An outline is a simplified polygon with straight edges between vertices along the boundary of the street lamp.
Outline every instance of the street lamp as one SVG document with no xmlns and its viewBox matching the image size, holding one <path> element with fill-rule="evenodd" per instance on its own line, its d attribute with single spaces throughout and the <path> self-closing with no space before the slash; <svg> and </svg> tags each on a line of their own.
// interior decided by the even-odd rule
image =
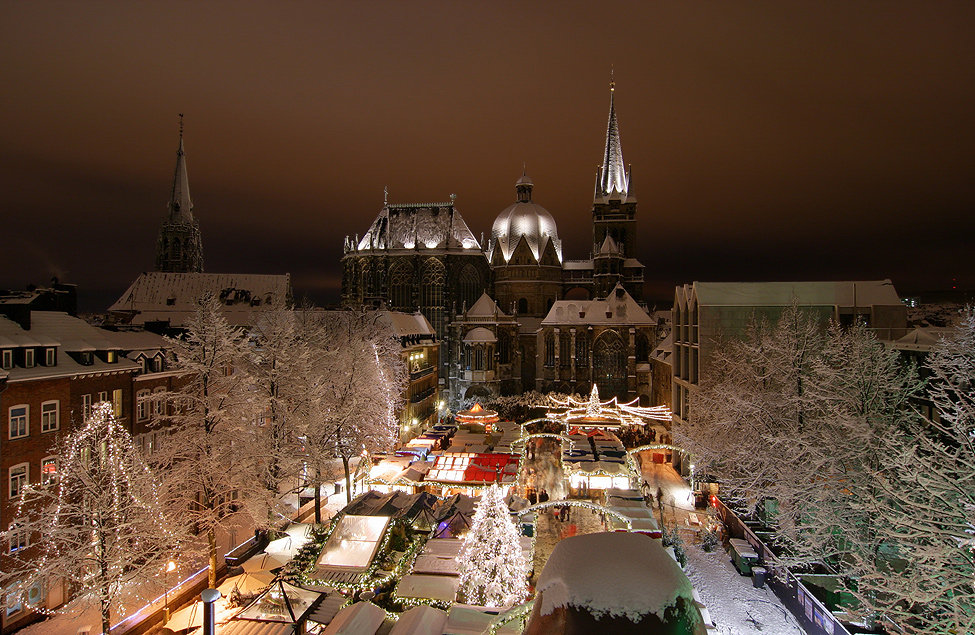
<svg viewBox="0 0 975 635">
<path fill-rule="evenodd" d="M 168 589 L 169 591 L 168 577 L 169 573 L 175 570 L 176 566 L 175 561 L 169 560 L 164 570 L 165 598 L 165 602 L 163 622 L 164 626 L 169 621 L 170 613 L 168 602 Z"/>
</svg>

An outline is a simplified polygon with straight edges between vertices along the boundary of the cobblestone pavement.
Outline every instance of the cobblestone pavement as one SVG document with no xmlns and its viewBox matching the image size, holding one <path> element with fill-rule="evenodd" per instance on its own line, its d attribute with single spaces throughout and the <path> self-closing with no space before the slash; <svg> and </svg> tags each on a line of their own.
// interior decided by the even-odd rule
<svg viewBox="0 0 975 635">
<path fill-rule="evenodd" d="M 587 509 L 570 507 L 567 520 L 563 521 L 558 520 L 559 509 L 555 508 L 539 511 L 536 523 L 536 536 L 534 556 L 534 569 L 529 583 L 534 584 L 556 544 L 561 540 L 570 536 L 602 532 L 606 529 L 599 514 Z"/>
</svg>

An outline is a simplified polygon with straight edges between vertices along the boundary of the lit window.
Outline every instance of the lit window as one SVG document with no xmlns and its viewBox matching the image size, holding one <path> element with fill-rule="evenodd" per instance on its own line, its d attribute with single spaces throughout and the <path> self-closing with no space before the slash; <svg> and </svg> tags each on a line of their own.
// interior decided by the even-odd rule
<svg viewBox="0 0 975 635">
<path fill-rule="evenodd" d="M 0 360 L 0 367 L 8 370 L 13 367 L 13 349 L 2 349 L 2 360 Z"/>
<path fill-rule="evenodd" d="M 41 482 L 46 485 L 55 483 L 57 479 L 57 457 L 53 457 L 42 458 L 41 465 Z"/>
<path fill-rule="evenodd" d="M 34 349 L 30 348 L 25 349 L 25 357 L 24 368 L 33 368 L 35 365 L 35 355 Z"/>
<path fill-rule="evenodd" d="M 9 552 L 13 553 L 29 546 L 29 532 L 23 526 L 23 520 L 19 520 L 13 522 L 9 529 Z"/>
<path fill-rule="evenodd" d="M 82 412 L 83 418 L 87 420 L 90 417 L 92 409 L 92 398 L 91 394 L 83 394 L 82 397 Z"/>
<path fill-rule="evenodd" d="M 17 589 L 17 584 L 16 582 L 7 588 L 3 602 L 6 607 L 5 612 L 6 617 L 10 617 L 22 611 L 23 607 L 19 599 L 19 593 Z"/>
<path fill-rule="evenodd" d="M 49 367 L 56 365 L 56 348 L 50 347 L 45 349 L 45 365 Z"/>
<path fill-rule="evenodd" d="M 114 389 L 112 395 L 112 401 L 113 413 L 116 418 L 121 418 L 123 415 L 122 409 L 123 401 L 123 389 Z"/>
<path fill-rule="evenodd" d="M 41 403 L 41 433 L 53 431 L 59 429 L 59 402 L 55 400 Z"/>
<path fill-rule="evenodd" d="M 10 468 L 9 473 L 9 496 L 11 499 L 19 496 L 23 491 L 28 481 L 29 463 L 22 463 Z"/>
<path fill-rule="evenodd" d="M 116 363 L 117 361 L 117 352 L 115 351 L 108 351 L 106 355 L 106 362 L 109 363 Z"/>
<path fill-rule="evenodd" d="M 29 430 L 28 422 L 29 414 L 29 405 L 18 405 L 9 408 L 9 438 L 14 439 L 28 436 Z"/>
<path fill-rule="evenodd" d="M 146 421 L 149 417 L 149 405 L 150 391 L 147 389 L 137 391 L 137 421 Z"/>
</svg>

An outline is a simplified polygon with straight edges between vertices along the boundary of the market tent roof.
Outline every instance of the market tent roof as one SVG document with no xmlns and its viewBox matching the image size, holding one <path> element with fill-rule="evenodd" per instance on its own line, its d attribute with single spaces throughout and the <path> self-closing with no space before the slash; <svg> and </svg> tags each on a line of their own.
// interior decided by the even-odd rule
<svg viewBox="0 0 975 635">
<path fill-rule="evenodd" d="M 394 594 L 403 598 L 437 600 L 447 602 L 454 602 L 460 582 L 459 578 L 454 576 L 413 574 L 403 577 L 398 584 Z"/>
<path fill-rule="evenodd" d="M 332 593 L 324 598 L 308 616 L 307 619 L 320 624 L 329 624 L 334 618 L 340 609 L 347 601 L 346 597 L 338 593 Z"/>
<path fill-rule="evenodd" d="M 447 622 L 443 631 L 445 635 L 481 635 L 488 627 L 493 619 L 505 609 L 491 609 L 461 604 L 454 604 L 449 611 Z M 522 631 L 520 621 L 516 619 L 507 623 L 497 631 L 501 635 L 520 635 Z"/>
<path fill-rule="evenodd" d="M 233 620 L 225 624 L 218 626 L 217 631 L 220 635 L 293 635 L 295 632 L 295 625 L 291 624 L 268 622 L 259 622 L 243 620 L 241 621 Z"/>
<path fill-rule="evenodd" d="M 422 554 L 416 557 L 412 571 L 417 574 L 427 574 L 451 576 L 459 576 L 459 564 L 456 559 L 456 556 L 443 556 L 427 554 Z"/>
<path fill-rule="evenodd" d="M 300 588 L 282 580 L 278 580 L 267 589 L 242 611 L 237 615 L 236 620 L 252 620 L 268 622 L 279 622 L 294 623 L 300 621 L 310 610 L 315 602 L 321 597 L 321 593 Z"/>
<path fill-rule="evenodd" d="M 386 616 L 385 611 L 371 602 L 358 602 L 339 611 L 324 630 L 322 635 L 374 635 L 384 621 Z"/>
<path fill-rule="evenodd" d="M 365 571 L 374 557 L 390 521 L 388 516 L 367 516 L 345 515 L 341 519 L 329 538 L 318 560 L 318 570 Z"/>
<path fill-rule="evenodd" d="M 455 557 L 459 554 L 463 544 L 463 540 L 450 538 L 435 538 L 427 541 L 424 546 L 422 553 L 424 555 L 429 555 L 445 557 Z"/>
<path fill-rule="evenodd" d="M 430 606 L 421 605 L 404 612 L 390 631 L 389 635 L 441 635 L 447 620 L 447 613 L 443 611 Z"/>
</svg>

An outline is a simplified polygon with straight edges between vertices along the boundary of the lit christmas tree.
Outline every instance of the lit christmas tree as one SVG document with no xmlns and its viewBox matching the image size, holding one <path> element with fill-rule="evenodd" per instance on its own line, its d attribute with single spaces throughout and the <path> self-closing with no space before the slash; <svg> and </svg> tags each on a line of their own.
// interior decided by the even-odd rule
<svg viewBox="0 0 975 635">
<path fill-rule="evenodd" d="M 19 548 L 11 551 L 0 575 L 0 581 L 8 591 L 8 603 L 12 599 L 42 610 L 42 591 L 63 580 L 77 595 L 99 604 L 103 632 L 110 632 L 112 611 L 124 613 L 124 606 L 119 600 L 124 590 L 134 582 L 144 582 L 159 576 L 164 562 L 179 552 L 179 542 L 163 512 L 153 475 L 134 446 L 130 435 L 116 418 L 109 402 L 96 404 L 83 427 L 59 439 L 57 469 L 43 474 L 41 482 L 27 485 L 22 493 L 17 515 L 25 519 L 2 535 L 8 542 L 17 534 L 24 535 L 17 542 Z M 40 589 L 40 598 L 31 598 L 33 589 Z M 78 610 L 73 603 L 65 611 Z"/>
<path fill-rule="evenodd" d="M 527 593 L 528 564 L 521 548 L 519 534 L 497 485 L 493 485 L 483 493 L 473 520 L 471 530 L 466 536 L 458 558 L 460 565 L 460 593 L 466 603 L 492 607 L 508 607 L 522 601 Z"/>
</svg>

